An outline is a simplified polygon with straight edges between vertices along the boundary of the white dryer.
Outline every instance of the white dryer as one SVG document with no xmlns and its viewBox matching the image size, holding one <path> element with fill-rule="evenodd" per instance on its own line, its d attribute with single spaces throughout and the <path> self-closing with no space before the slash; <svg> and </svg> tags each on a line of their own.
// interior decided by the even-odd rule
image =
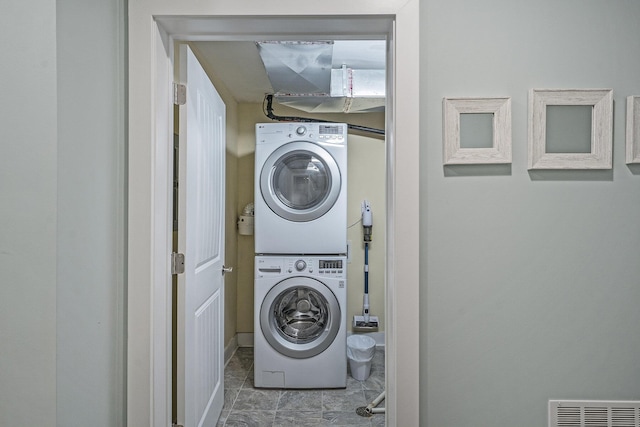
<svg viewBox="0 0 640 427">
<path fill-rule="evenodd" d="M 347 241 L 347 125 L 334 123 L 286 123 L 257 124 L 256 129 L 254 221 L 255 253 L 260 254 L 346 254 Z"/>
<path fill-rule="evenodd" d="M 255 256 L 255 272 L 254 355 L 255 387 L 274 388 L 345 388 L 347 378 L 346 337 L 346 257 L 334 256 Z"/>
</svg>

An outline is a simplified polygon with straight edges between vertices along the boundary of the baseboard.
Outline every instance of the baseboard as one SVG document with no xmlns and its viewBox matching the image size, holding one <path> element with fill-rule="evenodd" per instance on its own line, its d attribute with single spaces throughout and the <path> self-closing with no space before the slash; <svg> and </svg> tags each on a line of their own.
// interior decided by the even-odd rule
<svg viewBox="0 0 640 427">
<path fill-rule="evenodd" d="M 239 347 L 253 347 L 253 333 L 237 333 L 230 341 L 226 346 L 224 350 L 224 357 L 225 365 L 231 358 L 235 352 Z"/>
<path fill-rule="evenodd" d="M 224 350 L 224 360 L 225 366 L 227 363 L 233 355 L 238 347 L 238 339 L 236 334 L 230 341 L 227 345 Z"/>
<path fill-rule="evenodd" d="M 240 347 L 253 347 L 254 345 L 254 334 L 252 333 L 238 333 L 236 334 L 237 340 L 237 346 Z"/>
</svg>

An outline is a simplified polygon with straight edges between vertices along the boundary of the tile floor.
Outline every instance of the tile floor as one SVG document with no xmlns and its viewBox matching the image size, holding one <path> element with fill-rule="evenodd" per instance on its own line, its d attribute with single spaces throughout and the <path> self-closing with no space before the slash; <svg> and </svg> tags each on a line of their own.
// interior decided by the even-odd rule
<svg viewBox="0 0 640 427">
<path fill-rule="evenodd" d="M 384 389 L 384 350 L 376 349 L 369 378 L 364 381 L 356 380 L 348 374 L 347 389 L 288 390 L 256 389 L 253 385 L 253 348 L 239 348 L 229 361 L 225 369 L 225 403 L 217 426 L 296 427 L 337 426 L 385 426 L 384 414 L 376 414 L 368 418 L 356 415 L 356 408 L 365 406 L 376 398 Z M 384 407 L 383 401 L 377 406 Z"/>
</svg>

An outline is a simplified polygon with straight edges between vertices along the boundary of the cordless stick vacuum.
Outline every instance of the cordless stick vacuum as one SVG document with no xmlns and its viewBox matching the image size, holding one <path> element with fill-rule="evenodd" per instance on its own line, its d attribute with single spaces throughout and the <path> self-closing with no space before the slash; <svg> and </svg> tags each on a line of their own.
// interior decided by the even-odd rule
<svg viewBox="0 0 640 427">
<path fill-rule="evenodd" d="M 362 221 L 363 228 L 365 257 L 364 266 L 364 286 L 363 307 L 362 316 L 354 316 L 353 323 L 353 328 L 354 332 L 374 332 L 378 330 L 379 321 L 377 316 L 371 316 L 369 312 L 369 296 L 368 275 L 369 271 L 368 258 L 369 243 L 372 239 L 372 214 L 370 205 L 368 201 L 364 200 L 361 205 Z"/>
</svg>

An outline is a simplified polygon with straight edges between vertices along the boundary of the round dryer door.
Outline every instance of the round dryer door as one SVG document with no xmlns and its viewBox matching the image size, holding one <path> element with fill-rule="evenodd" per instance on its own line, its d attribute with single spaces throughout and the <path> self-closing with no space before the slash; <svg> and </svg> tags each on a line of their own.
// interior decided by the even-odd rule
<svg viewBox="0 0 640 427">
<path fill-rule="evenodd" d="M 269 291 L 263 300 L 260 312 L 260 323 L 262 331 L 266 339 L 273 348 L 282 354 L 294 358 L 308 358 L 318 355 L 331 345 L 339 331 L 341 320 L 341 308 L 333 292 L 320 281 L 305 277 L 294 277 L 280 282 Z"/>
<path fill-rule="evenodd" d="M 298 141 L 286 144 L 275 150 L 268 158 L 262 168 L 260 179 L 260 187 L 263 198 L 272 211 L 286 220 L 300 222 L 311 221 L 320 217 L 331 209 L 340 195 L 341 181 L 341 176 L 339 168 L 334 158 L 324 149 L 319 145 L 308 142 Z"/>
</svg>

